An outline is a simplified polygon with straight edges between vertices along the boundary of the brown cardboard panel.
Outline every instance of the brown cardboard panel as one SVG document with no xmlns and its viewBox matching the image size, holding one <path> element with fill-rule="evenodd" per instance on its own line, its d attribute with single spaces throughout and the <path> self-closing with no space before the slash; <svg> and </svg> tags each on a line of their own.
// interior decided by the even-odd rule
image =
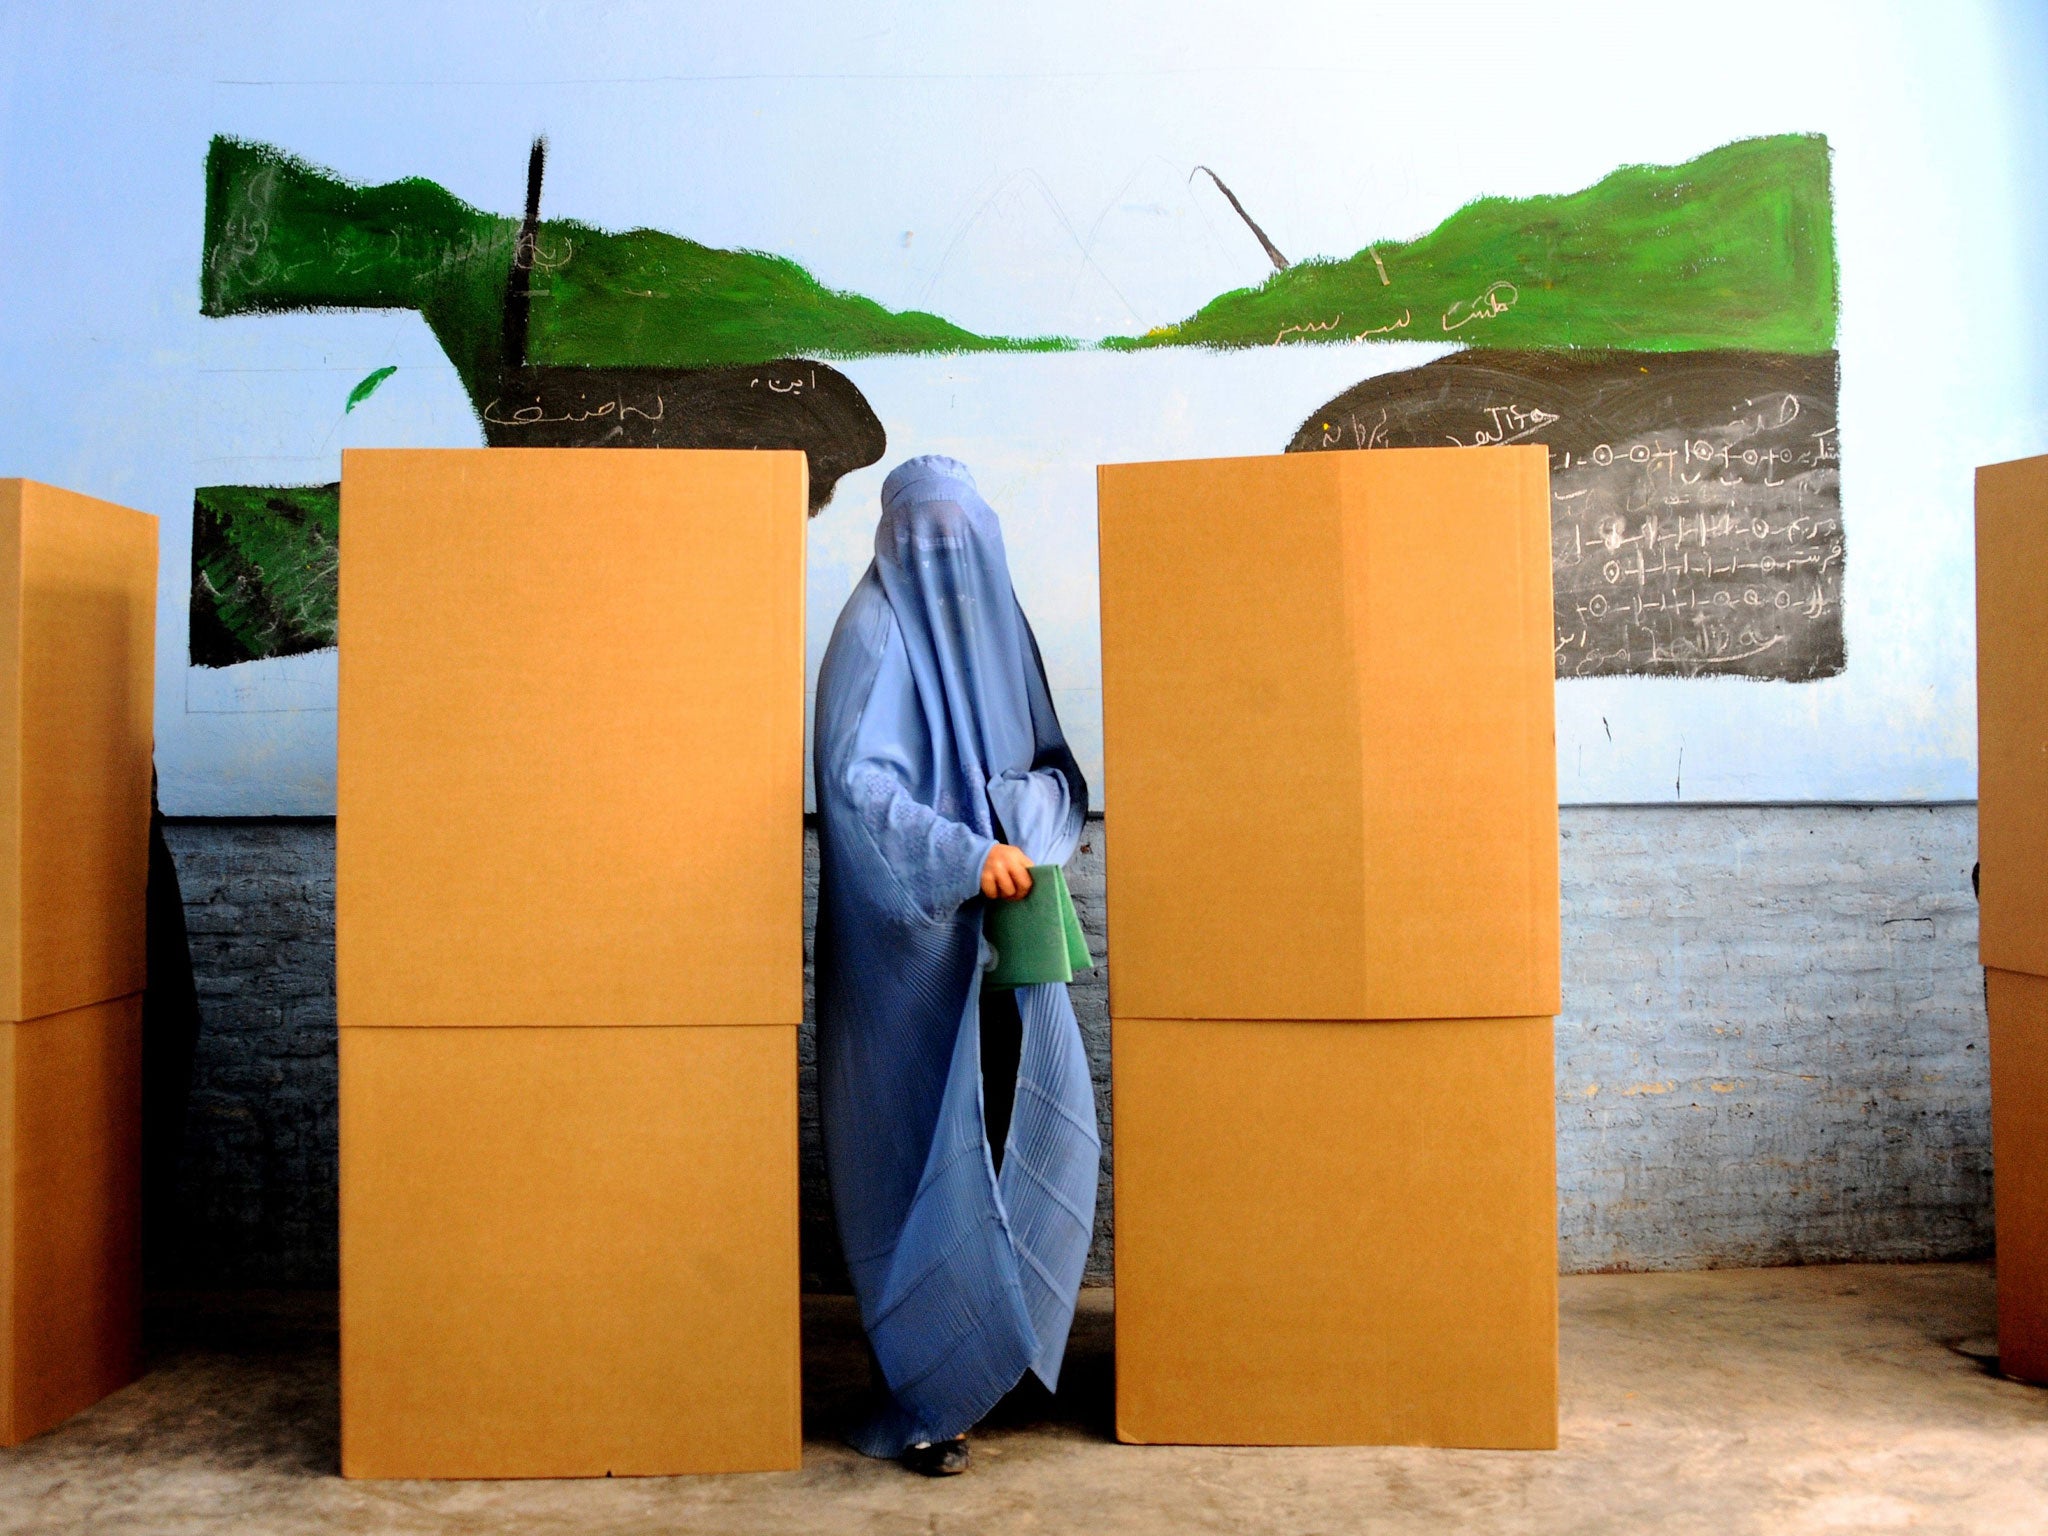
<svg viewBox="0 0 2048 1536">
<path fill-rule="evenodd" d="M 140 995 L 130 995 L 34 1020 L 0 1022 L 0 1445 L 11 1445 L 46 1430 L 134 1379 L 138 1372 L 140 1321 Z"/>
<path fill-rule="evenodd" d="M 1994 969 L 1987 971 L 1993 1144 L 2000 1370 L 2016 1379 L 2048 1384 L 2048 977 Z"/>
<path fill-rule="evenodd" d="M 152 740 L 157 521 L 153 516 L 33 482 L 0 480 L 0 1019 L 35 1018 L 134 993 L 144 981 L 143 913 Z"/>
<path fill-rule="evenodd" d="M 1543 448 L 1361 451 L 1099 468 L 1105 751 L 1116 833 L 1111 845 L 1112 1006 L 1117 1017 L 1365 1019 L 1548 1015 L 1559 1007 L 1559 937 L 1548 486 Z"/>
<path fill-rule="evenodd" d="M 791 1023 L 800 1019 L 805 461 L 801 452 L 491 450 L 345 452 L 343 469 L 338 860 L 338 990 L 344 1026 Z"/>
<path fill-rule="evenodd" d="M 1147 1444 L 1394 1444 L 1539 1449 L 1557 1445 L 1556 1268 L 1552 1020 L 1543 1017 L 1384 1022 L 1365 1029 L 1332 1022 L 1116 1020 L 1113 1024 L 1118 1437 Z"/>
<path fill-rule="evenodd" d="M 768 1027 L 359 1028 L 341 1033 L 343 1475 L 354 1477 L 552 1477 L 791 1469 L 800 1461 L 795 1029 Z"/>
<path fill-rule="evenodd" d="M 1979 468 L 1977 472 L 1977 564 L 1979 804 L 1978 818 L 1981 867 L 1980 953 L 1986 967 L 2048 975 L 2048 588 L 2039 575 L 2048 564 L 2048 456 Z"/>
</svg>

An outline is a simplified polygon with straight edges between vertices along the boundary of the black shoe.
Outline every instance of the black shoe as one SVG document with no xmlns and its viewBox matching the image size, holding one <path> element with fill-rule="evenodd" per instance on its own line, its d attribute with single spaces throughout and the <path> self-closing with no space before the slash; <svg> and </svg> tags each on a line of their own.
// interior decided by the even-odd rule
<svg viewBox="0 0 2048 1536">
<path fill-rule="evenodd" d="M 960 1475 L 969 1469 L 969 1447 L 963 1435 L 945 1441 L 919 1443 L 903 1451 L 900 1462 L 908 1470 L 930 1478 Z"/>
</svg>

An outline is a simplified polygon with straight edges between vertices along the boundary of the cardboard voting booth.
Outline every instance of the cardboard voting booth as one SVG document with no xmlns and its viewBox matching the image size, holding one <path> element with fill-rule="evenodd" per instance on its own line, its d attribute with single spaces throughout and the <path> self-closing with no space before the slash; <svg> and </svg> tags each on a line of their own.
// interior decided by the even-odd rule
<svg viewBox="0 0 2048 1536">
<path fill-rule="evenodd" d="M 358 1477 L 588 1476 L 795 1468 L 800 1459 L 795 1036 L 801 1013 L 803 626 L 806 469 L 801 452 L 498 450 L 349 452 L 343 455 L 337 941 L 341 1050 L 343 1472 Z"/>
<path fill-rule="evenodd" d="M 1100 468 L 1099 487 L 1117 1227 L 1117 1432 L 1130 1442 L 1387 1443 L 1543 1448 L 1556 1444 L 1554 1065 L 1559 936 L 1547 453 L 1534 448 L 1354 451 Z"/>
<path fill-rule="evenodd" d="M 140 1027 L 152 740 L 157 524 L 146 514 L 24 480 L 0 480 L 0 1446 L 37 1434 L 133 1379 L 137 1366 L 140 1299 Z"/>
<path fill-rule="evenodd" d="M 2048 560 L 2048 456 L 1979 468 L 1976 489 L 1980 901 L 1980 954 L 1987 969 L 2000 1360 L 2005 1375 L 2048 1384 L 2048 593 L 2040 574 Z"/>
</svg>

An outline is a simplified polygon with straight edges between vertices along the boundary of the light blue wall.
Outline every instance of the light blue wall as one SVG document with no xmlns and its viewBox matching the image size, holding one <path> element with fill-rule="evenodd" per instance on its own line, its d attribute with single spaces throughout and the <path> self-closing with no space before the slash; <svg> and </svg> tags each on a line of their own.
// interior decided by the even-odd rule
<svg viewBox="0 0 2048 1536">
<path fill-rule="evenodd" d="M 1094 336 L 1159 324 L 1266 270 L 1257 245 L 1189 168 L 1216 165 L 1290 257 L 1349 254 L 1370 239 L 1417 234 L 1475 195 L 1575 190 L 1624 162 L 1678 162 L 1738 136 L 1817 130 L 1835 147 L 1848 671 L 1822 683 L 1582 679 L 1558 688 L 1560 789 L 1567 801 L 1968 799 L 1974 792 L 1970 472 L 1976 463 L 2048 451 L 2043 22 L 2039 5 L 1571 4 L 1040 5 L 1023 10 L 921 0 L 890 6 L 184 4 L 15 5 L 0 11 L 0 473 L 33 475 L 164 517 L 158 749 L 167 808 L 188 813 L 322 813 L 332 808 L 334 658 L 325 654 L 199 674 L 185 668 L 191 491 L 201 483 L 329 480 L 345 445 L 474 445 L 482 440 L 452 371 L 417 316 L 385 313 L 202 320 L 197 311 L 204 149 L 215 131 L 273 142 L 364 181 L 427 175 L 482 208 L 517 210 L 529 136 L 550 135 L 549 212 L 792 255 L 826 282 L 988 330 Z M 976 465 L 1010 532 L 1021 595 L 1040 626 L 1068 725 L 1091 761 L 1099 751 L 1091 472 L 1097 460 L 1277 451 L 1308 411 L 1347 384 L 1432 354 L 1365 346 L 1249 353 L 899 359 L 845 365 L 889 429 L 889 460 L 848 478 L 813 528 L 813 658 L 863 560 L 886 464 L 918 451 L 949 451 Z M 348 386 L 386 363 L 399 371 L 368 404 L 343 417 Z"/>
</svg>

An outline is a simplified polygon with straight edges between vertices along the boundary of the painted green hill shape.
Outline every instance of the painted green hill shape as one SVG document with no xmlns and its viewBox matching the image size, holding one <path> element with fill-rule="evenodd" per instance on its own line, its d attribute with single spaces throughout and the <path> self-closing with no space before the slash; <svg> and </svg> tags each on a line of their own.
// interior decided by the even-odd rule
<svg viewBox="0 0 2048 1536">
<path fill-rule="evenodd" d="M 1224 293 L 1181 324 L 1101 343 L 1105 348 L 1230 347 L 1368 338 L 1452 340 L 1475 347 L 1828 352 L 1834 345 L 1837 291 L 1827 141 L 1816 135 L 1739 140 L 1677 167 L 1626 166 L 1576 194 L 1476 200 L 1418 239 L 1369 246 L 1348 259 L 1304 260 L 1254 288 Z M 500 391 L 505 304 L 519 221 L 479 211 L 423 177 L 359 186 L 274 147 L 217 136 L 209 147 L 201 310 L 212 316 L 322 309 L 417 309 L 427 320 L 479 409 Z M 723 250 L 654 229 L 610 233 L 572 220 L 540 222 L 527 333 L 530 363 L 662 369 L 749 365 L 787 356 L 851 358 L 884 354 L 1069 348 L 1072 341 L 983 337 L 926 312 L 894 312 L 863 296 L 829 290 L 793 260 L 756 252 Z M 193 660 L 212 667 L 334 644 L 336 487 L 203 487 L 195 494 Z"/>
<path fill-rule="evenodd" d="M 423 314 L 472 395 L 487 398 L 499 371 L 502 305 L 518 229 L 517 221 L 480 213 L 429 180 L 415 177 L 375 187 L 353 186 L 275 148 L 216 136 L 209 149 L 201 285 L 201 313 L 212 316 L 325 309 L 414 309 Z"/>
<path fill-rule="evenodd" d="M 209 149 L 200 308 L 209 316 L 319 309 L 416 309 L 424 316 L 476 401 L 491 399 L 501 373 L 504 299 L 519 221 L 478 211 L 431 181 L 415 177 L 371 187 L 353 184 L 272 146 L 217 135 Z M 867 297 L 826 288 L 797 262 L 767 253 L 720 249 L 650 228 L 614 234 L 573 220 L 542 220 L 537 231 L 527 355 L 533 364 L 676 368 L 753 364 L 783 357 L 841 358 L 910 353 L 1070 348 L 1063 340 L 984 337 L 923 311 L 891 311 Z"/>
<path fill-rule="evenodd" d="M 1826 352 L 1834 347 L 1838 295 L 1827 142 L 1820 135 L 1783 135 L 1735 141 L 1675 167 L 1625 166 L 1579 193 L 1475 200 L 1417 239 L 1376 244 L 1342 260 L 1306 260 L 1276 273 L 1258 287 L 1225 293 L 1179 324 L 1103 344 L 1118 349 L 1169 346 L 1243 347 L 1380 337 L 1508 348 L 1577 347 L 1666 352 L 1726 348 L 1795 353 Z"/>
<path fill-rule="evenodd" d="M 196 666 L 221 667 L 252 660 L 299 654 L 336 645 L 338 614 L 339 485 L 291 487 L 206 486 L 196 489 L 193 509 L 191 659 Z"/>
<path fill-rule="evenodd" d="M 1819 134 L 1737 140 L 1678 166 L 1626 166 L 1575 194 L 1478 199 L 1413 241 L 1377 243 L 1346 259 L 1306 259 L 1253 288 L 1224 293 L 1180 324 L 1100 343 L 1111 350 L 1169 346 L 1237 347 L 1363 339 L 1452 340 L 1475 347 L 1588 347 L 1670 351 L 1722 348 L 1809 353 L 1833 348 L 1838 300 L 1827 142 Z M 332 308 L 411 308 L 422 312 L 477 402 L 491 398 L 501 374 L 502 314 L 518 221 L 479 211 L 422 177 L 360 187 L 274 147 L 219 136 L 209 148 L 201 310 L 208 315 Z M 796 262 L 767 253 L 721 249 L 650 228 L 614 233 L 572 220 L 542 220 L 538 231 L 527 348 L 533 364 L 674 368 L 753 364 L 791 355 L 839 359 L 889 354 L 1067 349 L 1072 341 L 981 336 L 925 311 L 892 311 L 868 298 L 827 288 Z"/>
<path fill-rule="evenodd" d="M 790 356 L 841 359 L 891 354 L 1069 349 L 1074 343 L 1056 338 L 1011 339 L 979 335 L 926 312 L 892 311 L 865 297 L 827 289 L 793 260 L 754 252 L 721 250 L 661 231 L 642 228 L 615 235 L 574 221 L 542 222 L 537 242 L 529 343 L 533 362 L 597 366 L 687 366 L 753 363 Z"/>
</svg>

